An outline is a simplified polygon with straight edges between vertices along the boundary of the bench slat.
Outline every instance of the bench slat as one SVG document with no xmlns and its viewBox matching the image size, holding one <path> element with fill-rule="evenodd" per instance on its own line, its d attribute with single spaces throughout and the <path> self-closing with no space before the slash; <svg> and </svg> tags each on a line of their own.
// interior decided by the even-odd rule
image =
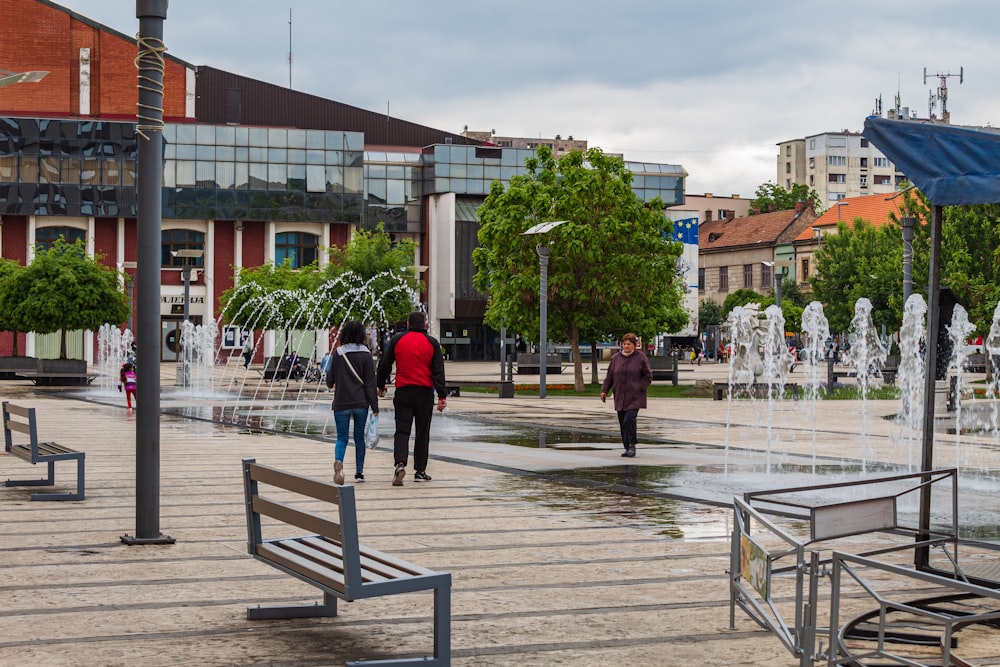
<svg viewBox="0 0 1000 667">
<path fill-rule="evenodd" d="M 266 542 L 258 545 L 256 550 L 258 557 L 262 557 L 271 562 L 276 563 L 311 580 L 315 581 L 329 588 L 346 594 L 346 585 L 341 573 L 317 563 L 296 553 L 294 548 L 297 544 L 295 540 L 283 540 L 279 542 Z"/>
<path fill-rule="evenodd" d="M 362 571 L 363 582 L 385 581 L 427 574 L 436 574 L 436 572 L 390 556 L 374 549 L 359 545 L 360 563 Z M 299 541 L 326 553 L 332 558 L 341 559 L 342 555 L 341 545 L 316 537 L 305 537 Z M 342 559 L 340 566 L 342 568 Z"/>
<path fill-rule="evenodd" d="M 313 533 L 317 533 L 334 541 L 340 541 L 342 537 L 342 529 L 338 522 L 321 515 L 300 509 L 287 504 L 262 497 L 258 495 L 252 498 L 252 508 L 254 512 L 270 517 Z"/>
<path fill-rule="evenodd" d="M 10 451 L 11 454 L 30 462 L 32 461 L 32 450 L 30 445 L 13 445 Z"/>
<path fill-rule="evenodd" d="M 38 443 L 38 451 L 40 455 L 46 455 L 77 454 L 77 451 L 54 442 L 47 442 L 43 443 Z"/>
<path fill-rule="evenodd" d="M 258 464 L 249 464 L 249 472 L 252 480 L 278 487 L 324 501 L 339 504 L 339 493 L 337 487 L 322 481 L 304 477 L 290 473 L 271 467 Z"/>
</svg>

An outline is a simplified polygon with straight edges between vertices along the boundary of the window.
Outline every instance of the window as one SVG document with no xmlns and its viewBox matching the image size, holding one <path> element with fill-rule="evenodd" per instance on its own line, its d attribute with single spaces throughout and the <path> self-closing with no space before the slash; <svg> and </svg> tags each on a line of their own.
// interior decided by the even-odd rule
<svg viewBox="0 0 1000 667">
<path fill-rule="evenodd" d="M 301 232 L 286 232 L 276 234 L 275 241 L 275 265 L 281 265 L 287 260 L 292 269 L 299 269 L 316 262 L 317 257 L 318 239 L 317 235 Z"/>
<path fill-rule="evenodd" d="M 815 167 L 815 158 L 810 157 L 812 158 L 809 159 L 809 167 L 810 169 L 814 169 Z"/>
<path fill-rule="evenodd" d="M 873 157 L 873 163 L 874 167 L 879 168 L 877 167 L 887 168 L 890 166 L 888 158 L 884 157 Z"/>
<path fill-rule="evenodd" d="M 752 289 L 753 285 L 753 264 L 745 264 L 743 267 L 743 287 L 745 288 Z"/>
<path fill-rule="evenodd" d="M 761 287 L 770 287 L 773 279 L 772 274 L 772 266 L 766 264 L 762 264 L 761 275 Z"/>
<path fill-rule="evenodd" d="M 727 265 L 719 268 L 719 291 L 726 292 L 729 290 L 728 269 Z"/>
<path fill-rule="evenodd" d="M 52 227 L 44 227 L 36 229 L 35 238 L 35 247 L 49 249 L 60 237 L 69 243 L 85 239 L 85 230 L 66 226 L 54 226 Z"/>
<path fill-rule="evenodd" d="M 815 179 L 814 175 L 810 175 L 809 178 L 809 183 L 810 187 L 814 186 L 815 180 Z"/>
<path fill-rule="evenodd" d="M 809 259 L 804 257 L 801 261 L 801 273 L 803 282 L 807 280 L 809 276 Z"/>
<path fill-rule="evenodd" d="M 841 174 L 829 173 L 828 176 L 828 183 L 846 183 L 846 174 Z"/>
<path fill-rule="evenodd" d="M 161 266 L 165 267 L 202 266 L 204 258 L 174 257 L 171 252 L 184 249 L 204 250 L 204 233 L 191 230 L 174 229 L 161 231 Z"/>
<path fill-rule="evenodd" d="M 791 164 L 790 162 L 786 162 L 785 166 L 786 168 L 786 174 L 792 173 L 791 172 Z"/>
<path fill-rule="evenodd" d="M 863 168 L 867 168 L 868 166 L 868 158 L 866 157 L 861 157 L 860 160 L 860 167 Z"/>
<path fill-rule="evenodd" d="M 846 166 L 846 156 L 830 155 L 827 158 L 827 162 L 829 166 Z"/>
<path fill-rule="evenodd" d="M 787 156 L 791 156 L 791 152 L 792 148 L 791 145 L 786 145 L 786 149 L 785 154 Z"/>
<path fill-rule="evenodd" d="M 809 144 L 809 149 L 811 150 L 815 150 L 816 144 L 816 143 L 815 139 L 810 139 Z"/>
<path fill-rule="evenodd" d="M 863 149 L 869 146 L 869 143 L 867 139 L 861 137 L 861 141 L 860 145 Z"/>
<path fill-rule="evenodd" d="M 867 175 L 862 174 L 859 178 L 859 184 L 861 188 L 867 188 L 868 185 L 867 180 Z"/>
<path fill-rule="evenodd" d="M 887 185 L 891 183 L 891 176 L 887 175 L 873 175 L 873 183 L 876 185 Z"/>
<path fill-rule="evenodd" d="M 698 268 L 698 288 L 701 293 L 705 290 L 705 268 Z"/>
</svg>

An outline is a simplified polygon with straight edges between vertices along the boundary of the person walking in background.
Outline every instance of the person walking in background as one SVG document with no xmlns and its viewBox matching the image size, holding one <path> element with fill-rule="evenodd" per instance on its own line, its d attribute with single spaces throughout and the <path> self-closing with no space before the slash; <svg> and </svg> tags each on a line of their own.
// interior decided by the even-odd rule
<svg viewBox="0 0 1000 667">
<path fill-rule="evenodd" d="M 121 366 L 118 388 L 120 392 L 124 389 L 127 405 L 127 410 L 131 411 L 133 407 L 133 401 L 136 397 L 137 383 L 137 374 L 135 370 L 135 366 L 131 361 L 127 361 Z"/>
<path fill-rule="evenodd" d="M 415 423 L 414 451 L 414 481 L 431 481 L 426 471 L 429 453 L 430 426 L 433 413 L 435 391 L 438 397 L 436 410 L 443 411 L 446 406 L 445 368 L 440 343 L 426 332 L 426 315 L 418 311 L 410 313 L 407 323 L 408 329 L 394 336 L 383 351 L 378 367 L 377 384 L 379 396 L 385 396 L 385 387 L 395 363 L 395 389 L 393 401 L 395 412 L 394 452 L 395 466 L 392 482 L 393 486 L 402 486 L 407 464 L 411 429 Z"/>
<path fill-rule="evenodd" d="M 343 463 L 346 452 L 350 427 L 353 421 L 355 450 L 355 483 L 364 482 L 364 464 L 366 448 L 364 434 L 369 408 L 375 416 L 379 414 L 375 367 L 370 349 L 365 345 L 366 333 L 364 326 L 359 322 L 351 320 L 345 323 L 340 329 L 326 378 L 328 388 L 336 388 L 332 405 L 337 435 L 335 447 L 334 482 L 339 485 L 344 484 Z"/>
<path fill-rule="evenodd" d="M 246 339 L 243 345 L 242 354 L 244 361 L 244 368 L 248 369 L 252 359 L 253 355 L 254 342 L 253 341 L 253 336 L 251 333 Z"/>
<path fill-rule="evenodd" d="M 634 333 L 626 333 L 621 340 L 621 351 L 614 354 L 610 362 L 600 395 L 601 402 L 605 402 L 609 392 L 613 393 L 614 405 L 618 415 L 622 442 L 625 449 L 622 457 L 632 457 L 636 456 L 637 434 L 637 419 L 638 411 L 647 407 L 647 389 L 652 381 L 651 369 L 647 357 L 636 348 L 637 338 Z"/>
</svg>

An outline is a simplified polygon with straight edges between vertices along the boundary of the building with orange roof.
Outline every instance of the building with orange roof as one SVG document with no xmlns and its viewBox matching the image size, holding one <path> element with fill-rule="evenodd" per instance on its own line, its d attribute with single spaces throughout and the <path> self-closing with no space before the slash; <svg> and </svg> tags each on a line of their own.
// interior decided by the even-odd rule
<svg viewBox="0 0 1000 667">
<path fill-rule="evenodd" d="M 818 218 L 811 208 L 799 203 L 795 209 L 705 222 L 699 226 L 699 300 L 711 299 L 721 304 L 729 293 L 738 289 L 753 289 L 765 294 L 771 294 L 774 290 L 776 275 L 794 276 L 795 260 L 793 241 L 812 227 Z"/>
<path fill-rule="evenodd" d="M 801 285 L 806 286 L 809 278 L 816 273 L 812 255 L 821 245 L 823 236 L 837 233 L 838 223 L 842 221 L 852 228 L 855 220 L 860 219 L 879 227 L 890 222 L 890 213 L 898 219 L 903 216 L 900 210 L 901 198 L 895 195 L 876 194 L 865 196 L 841 199 L 820 215 L 810 227 L 800 232 L 793 242 L 796 268 L 795 277 Z"/>
</svg>

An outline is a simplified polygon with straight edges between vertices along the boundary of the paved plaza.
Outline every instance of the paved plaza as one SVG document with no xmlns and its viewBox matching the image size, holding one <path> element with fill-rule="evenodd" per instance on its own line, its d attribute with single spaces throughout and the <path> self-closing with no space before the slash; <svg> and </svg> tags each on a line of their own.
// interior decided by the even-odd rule
<svg viewBox="0 0 1000 667">
<path fill-rule="evenodd" d="M 368 453 L 365 483 L 357 486 L 361 543 L 433 569 L 452 573 L 452 664 L 465 666 L 520 665 L 798 665 L 778 640 L 740 614 L 730 630 L 727 579 L 731 517 L 725 502 L 740 491 L 738 479 L 715 491 L 680 475 L 664 494 L 623 493 L 660 469 L 717 471 L 749 456 L 748 451 L 805 466 L 818 457 L 852 456 L 864 447 L 878 460 L 906 460 L 883 417 L 899 409 L 894 401 L 827 401 L 814 410 L 790 401 L 771 406 L 706 398 L 653 399 L 639 417 L 640 447 L 636 459 L 621 459 L 614 408 L 593 398 L 520 395 L 510 400 L 464 391 L 432 425 L 430 483 L 413 483 L 411 468 L 403 487 L 391 487 L 391 403 L 383 402 L 382 445 Z M 158 546 L 126 546 L 119 538 L 135 532 L 135 414 L 127 415 L 120 396 L 96 396 L 94 388 L 38 388 L 13 380 L 0 385 L 3 399 L 38 408 L 39 437 L 86 451 L 86 499 L 81 502 L 30 502 L 31 487 L 0 487 L 0 586 L 4 633 L 0 640 L 0 665 L 339 665 L 349 660 L 424 655 L 431 643 L 431 594 L 415 592 L 341 604 L 338 618 L 247 621 L 246 606 L 318 601 L 319 591 L 248 557 L 240 460 L 247 457 L 304 475 L 332 479 L 332 441 L 223 425 L 173 414 L 179 403 L 211 404 L 213 400 L 176 397 L 170 365 L 164 365 L 160 448 L 160 529 L 177 543 Z M 449 362 L 449 378 L 496 378 L 497 365 Z M 5 454 L 0 457 L 0 477 L 24 479 L 43 472 Z M 725 365 L 687 366 L 681 383 L 725 378 Z M 57 488 L 74 488 L 74 467 L 56 465 Z M 551 384 L 571 381 L 571 376 L 548 376 Z M 949 449 L 941 446 L 942 465 L 948 465 Z M 354 473 L 351 448 L 344 469 Z M 514 376 L 518 384 L 538 378 Z"/>
</svg>

